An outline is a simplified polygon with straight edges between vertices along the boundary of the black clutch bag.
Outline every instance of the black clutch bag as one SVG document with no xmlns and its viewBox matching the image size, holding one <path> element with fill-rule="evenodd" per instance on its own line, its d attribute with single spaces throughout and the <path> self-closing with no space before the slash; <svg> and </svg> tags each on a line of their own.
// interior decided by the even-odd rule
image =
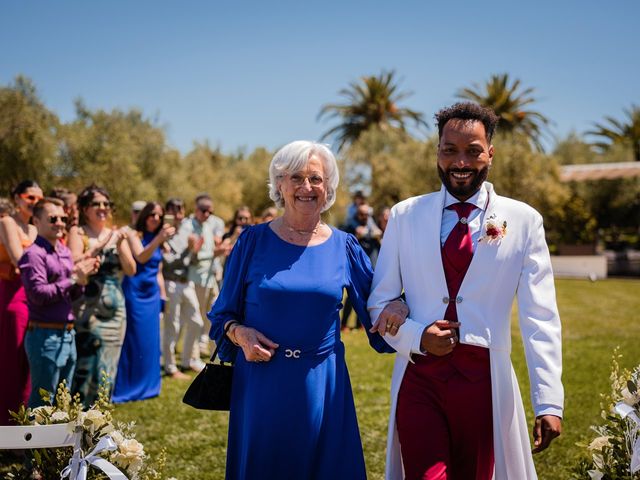
<svg viewBox="0 0 640 480">
<path fill-rule="evenodd" d="M 230 411 L 233 370 L 233 365 L 222 362 L 218 364 L 213 363 L 217 355 L 218 349 L 217 345 L 210 361 L 200 373 L 195 378 L 185 393 L 182 402 L 197 409 L 207 410 Z"/>
</svg>

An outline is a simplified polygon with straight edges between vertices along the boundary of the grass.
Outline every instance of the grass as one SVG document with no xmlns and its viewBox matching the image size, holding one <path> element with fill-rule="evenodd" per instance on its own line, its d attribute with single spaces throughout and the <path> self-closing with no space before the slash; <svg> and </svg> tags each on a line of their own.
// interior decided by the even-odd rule
<svg viewBox="0 0 640 480">
<path fill-rule="evenodd" d="M 570 479 L 570 470 L 585 450 L 575 444 L 590 440 L 590 425 L 597 424 L 600 418 L 600 393 L 608 392 L 611 357 L 614 347 L 620 346 L 623 367 L 631 367 L 640 361 L 640 280 L 608 280 L 594 283 L 577 280 L 561 280 L 557 282 L 559 308 L 563 323 L 564 351 L 564 380 L 566 399 L 563 435 L 546 451 L 534 457 L 541 480 Z M 180 480 L 215 480 L 224 478 L 225 455 L 228 413 L 219 412 L 201 412 L 181 404 L 181 396 L 189 382 L 167 379 L 163 383 L 162 395 L 156 399 L 116 406 L 115 416 L 119 421 L 137 421 L 137 437 L 151 454 L 156 454 L 164 447 L 167 453 L 167 477 L 173 476 Z M 362 331 L 352 331 L 343 336 L 356 404 L 369 478 L 383 479 L 389 399 L 389 386 L 393 357 L 379 354 L 370 349 Z M 513 363 L 520 382 L 528 415 L 531 420 L 528 380 L 518 329 L 514 324 L 513 334 L 514 342 Z"/>
</svg>

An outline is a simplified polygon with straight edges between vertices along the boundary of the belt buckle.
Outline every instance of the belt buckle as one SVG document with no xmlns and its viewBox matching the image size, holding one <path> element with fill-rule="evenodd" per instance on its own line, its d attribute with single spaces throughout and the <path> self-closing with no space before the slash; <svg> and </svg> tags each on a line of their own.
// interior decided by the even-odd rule
<svg viewBox="0 0 640 480">
<path fill-rule="evenodd" d="M 293 350 L 291 349 L 285 349 L 285 356 L 286 358 L 290 358 L 299 359 L 300 357 L 301 351 L 298 349 Z"/>
</svg>

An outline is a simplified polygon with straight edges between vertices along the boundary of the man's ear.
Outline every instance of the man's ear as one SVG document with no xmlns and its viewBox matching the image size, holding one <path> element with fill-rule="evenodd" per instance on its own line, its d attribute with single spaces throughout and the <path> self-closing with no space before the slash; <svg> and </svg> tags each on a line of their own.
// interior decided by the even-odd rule
<svg viewBox="0 0 640 480">
<path fill-rule="evenodd" d="M 492 163 L 493 158 L 494 154 L 494 146 L 492 145 L 490 145 L 488 150 L 489 160 L 489 165 L 493 164 Z"/>
</svg>

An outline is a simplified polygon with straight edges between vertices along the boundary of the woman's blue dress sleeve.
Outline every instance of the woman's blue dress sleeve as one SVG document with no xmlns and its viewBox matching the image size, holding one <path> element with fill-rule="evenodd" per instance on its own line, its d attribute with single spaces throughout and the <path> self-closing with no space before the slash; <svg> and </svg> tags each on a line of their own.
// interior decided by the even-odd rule
<svg viewBox="0 0 640 480">
<path fill-rule="evenodd" d="M 236 320 L 242 323 L 244 314 L 245 280 L 247 269 L 250 262 L 255 242 L 255 236 L 254 228 L 249 228 L 244 230 L 237 240 L 226 262 L 225 276 L 222 288 L 211 310 L 207 315 L 212 324 L 209 335 L 215 342 L 218 347 L 218 356 L 222 361 L 233 362 L 239 348 L 233 344 L 224 333 L 224 325 L 231 320 Z"/>
<path fill-rule="evenodd" d="M 347 292 L 354 308 L 369 338 L 370 345 L 377 351 L 381 353 L 395 353 L 394 349 L 386 343 L 379 333 L 373 334 L 369 332 L 372 324 L 367 308 L 367 301 L 370 291 L 373 276 L 373 272 L 370 260 L 353 235 L 348 234 L 346 242 L 347 250 Z"/>
</svg>

